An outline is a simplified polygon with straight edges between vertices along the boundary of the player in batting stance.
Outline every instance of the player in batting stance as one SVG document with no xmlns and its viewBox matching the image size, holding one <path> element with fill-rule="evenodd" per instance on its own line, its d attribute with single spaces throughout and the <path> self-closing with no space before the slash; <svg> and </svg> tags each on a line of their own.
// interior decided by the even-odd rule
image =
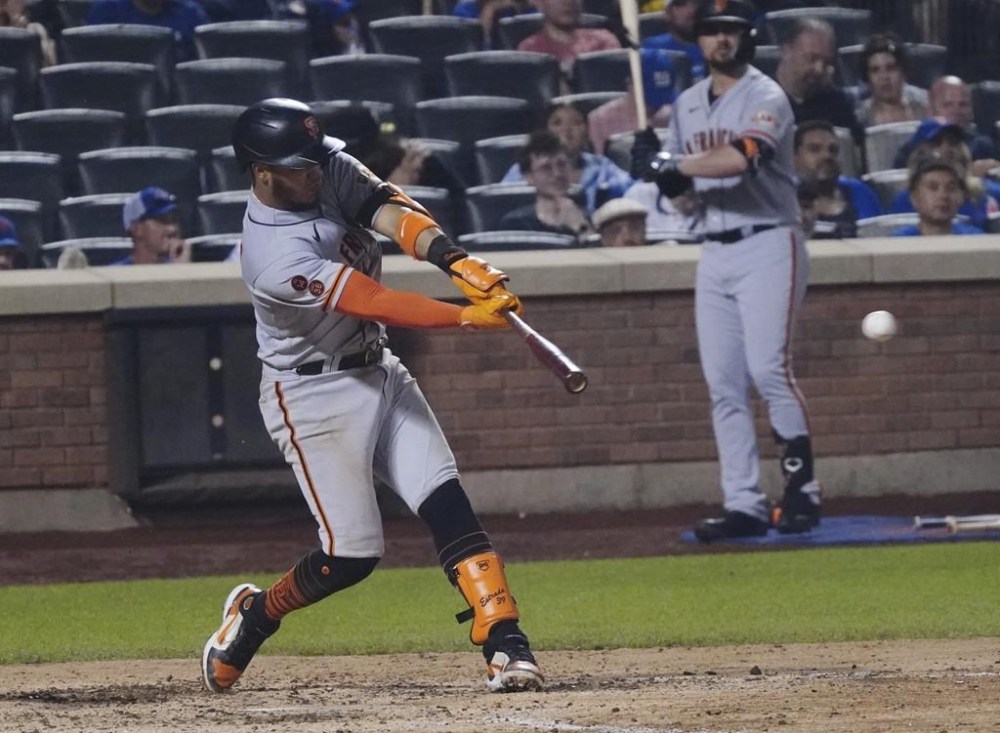
<svg viewBox="0 0 1000 733">
<path fill-rule="evenodd" d="M 506 289 L 507 275 L 457 247 L 440 229 L 425 209 L 343 152 L 344 142 L 325 135 L 308 105 L 289 99 L 266 99 L 246 109 L 234 127 L 233 144 L 238 161 L 249 170 L 252 185 L 243 227 L 240 258 L 242 276 L 253 302 L 262 372 L 260 407 L 266 427 L 291 466 L 318 525 L 319 545 L 265 591 L 244 583 L 233 589 L 224 603 L 222 624 L 203 647 L 203 681 L 217 693 L 233 687 L 263 642 L 277 630 L 284 616 L 364 580 L 374 569 L 385 548 L 372 474 L 392 488 L 429 527 L 444 571 L 471 608 L 458 618 L 472 621 L 471 638 L 486 657 L 488 688 L 495 691 L 538 690 L 544 681 L 519 623 L 519 612 L 501 560 L 479 522 L 460 483 L 455 459 L 431 410 L 412 376 L 386 346 L 385 324 L 414 328 L 507 328 L 506 310 L 521 311 L 520 300 Z M 473 303 L 463 307 L 380 286 L 381 250 L 369 228 L 390 237 L 411 256 L 438 265 Z"/>
<path fill-rule="evenodd" d="M 711 75 L 682 93 L 675 103 L 667 151 L 651 158 L 652 175 L 663 195 L 672 198 L 694 188 L 700 199 L 705 240 L 696 276 L 695 315 L 701 363 L 711 397 L 713 425 L 721 466 L 725 514 L 698 522 L 694 534 L 704 542 L 730 537 L 766 535 L 773 520 L 767 497 L 760 487 L 757 444 L 749 391 L 752 384 L 767 403 L 771 426 L 783 450 L 781 465 L 786 482 L 776 527 L 782 533 L 804 533 L 820 523 L 820 486 L 815 479 L 807 413 L 793 376 L 790 348 L 795 322 L 807 288 L 808 264 L 793 172 L 793 113 L 780 85 L 749 64 L 754 52 L 753 6 L 743 0 L 706 0 L 698 6 L 695 31 Z M 647 162 L 659 145 L 651 131 L 640 136 L 633 154 Z"/>
</svg>

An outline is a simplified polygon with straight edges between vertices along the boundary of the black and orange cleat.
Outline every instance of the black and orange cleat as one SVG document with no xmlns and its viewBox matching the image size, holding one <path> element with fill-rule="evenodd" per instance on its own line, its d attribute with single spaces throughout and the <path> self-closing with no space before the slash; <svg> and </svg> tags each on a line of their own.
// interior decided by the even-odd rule
<svg viewBox="0 0 1000 733">
<path fill-rule="evenodd" d="M 214 692 L 228 691 L 240 677 L 264 641 L 278 629 L 280 622 L 265 621 L 266 627 L 251 621 L 246 614 L 263 591 L 251 584 L 241 584 L 231 591 L 223 607 L 223 617 L 221 626 L 207 641 L 204 648 L 202 660 L 203 681 L 208 689 Z"/>
</svg>

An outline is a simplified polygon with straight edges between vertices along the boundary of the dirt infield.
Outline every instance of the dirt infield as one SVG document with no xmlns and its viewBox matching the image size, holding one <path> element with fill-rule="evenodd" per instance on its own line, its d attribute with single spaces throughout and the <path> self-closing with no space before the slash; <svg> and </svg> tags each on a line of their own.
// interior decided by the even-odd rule
<svg viewBox="0 0 1000 733">
<path fill-rule="evenodd" d="M 522 731 L 604 733 L 766 733 L 877 733 L 902 731 L 1000 733 L 1000 638 L 773 646 L 541 652 L 538 658 L 549 681 L 544 692 L 513 695 L 486 694 L 479 653 L 296 658 L 261 656 L 234 692 L 216 696 L 200 687 L 198 659 L 71 664 L 0 666 L 0 730 L 22 733 L 78 733 L 82 731 L 165 733 L 249 731 L 349 733 Z M 315 537 L 311 519 L 223 526 L 185 521 L 108 534 L 0 535 L 0 584 L 187 576 L 255 571 L 280 573 L 313 545 Z M 484 518 L 484 523 L 507 560 L 641 556 L 731 550 L 679 543 L 679 533 L 705 512 L 704 506 L 676 510 L 609 514 Z M 829 502 L 827 514 L 910 514 L 983 513 L 997 510 L 995 492 L 974 495 L 917 499 L 907 497 Z M 410 518 L 386 521 L 387 551 L 384 566 L 433 565 L 435 552 L 421 525 Z"/>
</svg>

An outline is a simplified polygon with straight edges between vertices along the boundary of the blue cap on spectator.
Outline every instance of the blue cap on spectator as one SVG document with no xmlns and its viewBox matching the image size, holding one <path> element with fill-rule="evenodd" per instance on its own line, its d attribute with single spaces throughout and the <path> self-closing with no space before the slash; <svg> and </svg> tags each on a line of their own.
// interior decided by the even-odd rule
<svg viewBox="0 0 1000 733">
<path fill-rule="evenodd" d="M 0 215 L 0 246 L 20 247 L 20 243 L 15 226 L 11 220 L 4 216 Z"/>
<path fill-rule="evenodd" d="M 642 48 L 640 53 L 645 100 L 650 115 L 663 106 L 673 103 L 678 93 L 677 86 L 677 72 L 674 66 L 673 60 L 668 52 L 662 49 L 650 49 Z"/>
<path fill-rule="evenodd" d="M 125 230 L 128 231 L 132 224 L 143 219 L 156 218 L 174 212 L 177 208 L 176 197 L 163 189 L 156 187 L 147 187 L 127 199 L 123 207 L 123 222 Z"/>
<path fill-rule="evenodd" d="M 319 4 L 330 23 L 337 23 L 354 10 L 354 4 L 353 0 L 320 0 Z"/>
<path fill-rule="evenodd" d="M 922 121 L 907 144 L 911 150 L 923 142 L 931 141 L 946 133 L 953 133 L 958 139 L 964 139 L 964 132 L 961 126 L 947 122 L 938 118 L 931 117 Z"/>
</svg>

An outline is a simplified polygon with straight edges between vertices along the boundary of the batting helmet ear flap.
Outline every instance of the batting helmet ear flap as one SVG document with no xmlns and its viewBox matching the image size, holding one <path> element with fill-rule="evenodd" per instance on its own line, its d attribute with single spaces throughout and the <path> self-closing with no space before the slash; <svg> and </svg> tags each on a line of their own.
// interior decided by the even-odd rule
<svg viewBox="0 0 1000 733">
<path fill-rule="evenodd" d="M 739 47 L 737 51 L 736 58 L 740 63 L 749 63 L 753 60 L 756 50 L 758 33 L 756 28 L 751 26 L 745 30 L 741 38 Z"/>
</svg>

